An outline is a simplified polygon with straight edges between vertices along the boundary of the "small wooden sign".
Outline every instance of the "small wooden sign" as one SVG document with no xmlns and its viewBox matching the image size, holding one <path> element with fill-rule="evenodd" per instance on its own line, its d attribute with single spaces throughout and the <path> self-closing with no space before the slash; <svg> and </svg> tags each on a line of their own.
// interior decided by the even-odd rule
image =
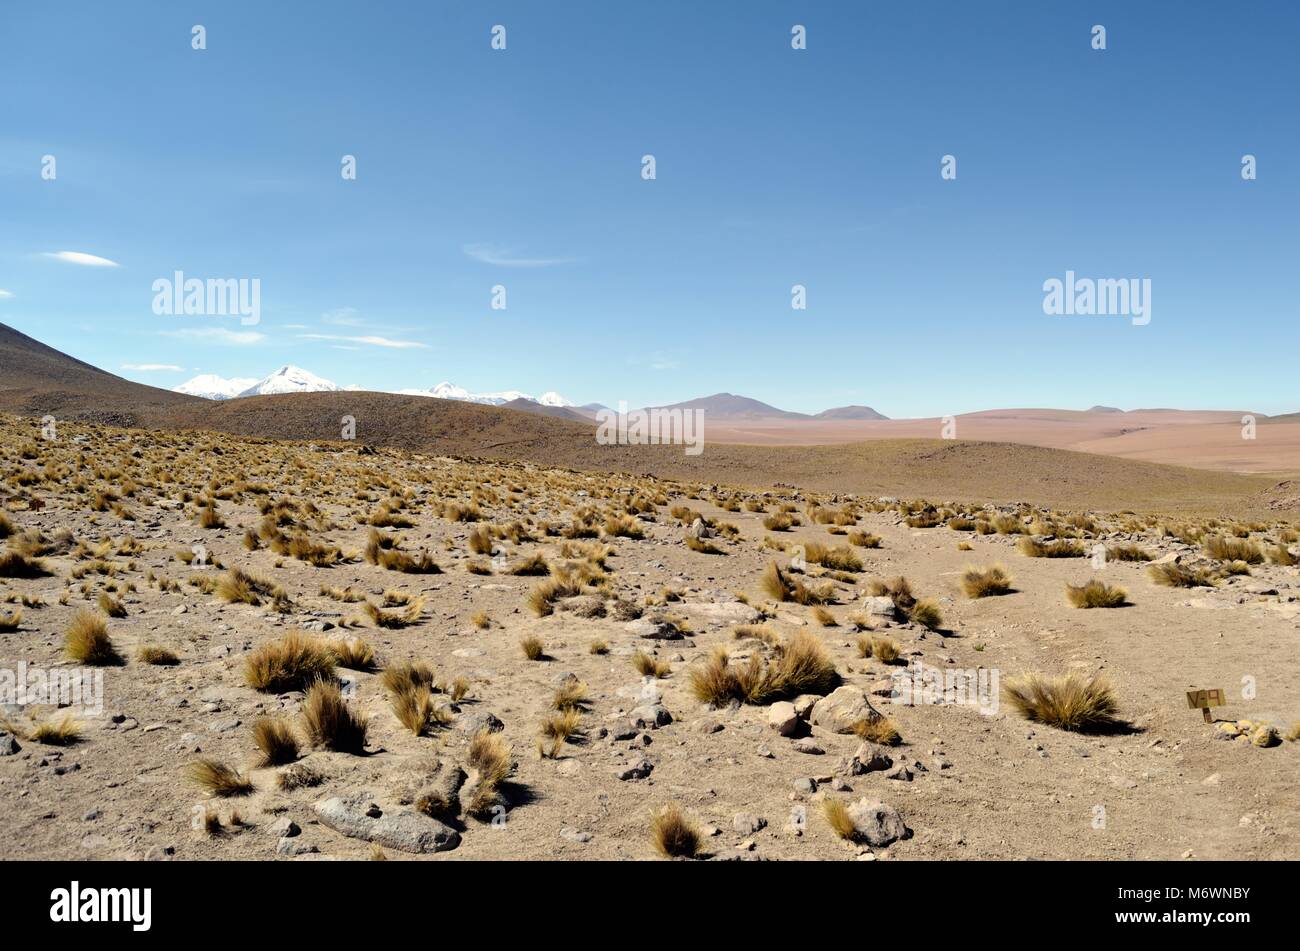
<svg viewBox="0 0 1300 951">
<path fill-rule="evenodd" d="M 1226 702 L 1224 691 L 1219 688 L 1187 691 L 1186 695 L 1189 709 L 1201 709 L 1205 723 L 1214 722 L 1210 712 L 1210 707 L 1225 706 Z"/>
</svg>

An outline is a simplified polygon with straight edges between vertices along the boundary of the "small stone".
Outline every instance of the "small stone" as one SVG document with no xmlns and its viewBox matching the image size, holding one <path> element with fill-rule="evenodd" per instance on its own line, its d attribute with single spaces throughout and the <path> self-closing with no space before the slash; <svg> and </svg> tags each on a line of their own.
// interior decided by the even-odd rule
<svg viewBox="0 0 1300 951">
<path fill-rule="evenodd" d="M 591 833 L 575 829 L 571 827 L 565 827 L 560 830 L 560 836 L 569 841 L 580 844 L 584 844 L 590 842 L 593 837 Z"/>
<path fill-rule="evenodd" d="M 300 827 L 293 821 L 286 817 L 278 820 L 268 828 L 268 832 L 274 835 L 278 838 L 291 838 L 297 836 L 301 833 Z"/>
<path fill-rule="evenodd" d="M 616 770 L 615 774 L 619 780 L 625 781 L 638 780 L 647 778 L 654 768 L 652 763 L 645 759 L 640 759 L 632 764 Z"/>
<path fill-rule="evenodd" d="M 283 856 L 294 856 L 318 853 L 319 849 L 315 845 L 296 838 L 285 837 L 278 840 L 276 848 L 276 853 Z"/>
<path fill-rule="evenodd" d="M 735 832 L 744 835 L 751 835 L 763 829 L 767 824 L 765 819 L 749 813 L 738 813 L 733 816 L 733 828 Z"/>
<path fill-rule="evenodd" d="M 772 703 L 768 711 L 768 726 L 782 736 L 793 736 L 801 726 L 802 722 L 793 704 L 785 701 Z"/>
<path fill-rule="evenodd" d="M 794 745 L 795 750 L 798 752 L 811 755 L 822 755 L 825 751 L 818 743 L 811 738 L 805 738 L 797 741 Z"/>
</svg>

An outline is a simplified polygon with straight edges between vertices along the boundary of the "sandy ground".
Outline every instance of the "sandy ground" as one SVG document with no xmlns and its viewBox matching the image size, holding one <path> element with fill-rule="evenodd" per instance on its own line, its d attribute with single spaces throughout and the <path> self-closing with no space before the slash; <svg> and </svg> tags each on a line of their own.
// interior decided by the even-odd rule
<svg viewBox="0 0 1300 951">
<path fill-rule="evenodd" d="M 18 531 L 70 529 L 78 540 L 137 538 L 144 551 L 110 558 L 137 590 L 122 596 L 129 616 L 107 622 L 126 665 L 105 669 L 105 713 L 83 721 L 82 741 L 60 749 L 19 737 L 20 751 L 0 758 L 0 858 L 141 858 L 290 860 L 276 850 L 308 850 L 299 860 L 368 857 L 371 845 L 321 825 L 313 805 L 326 797 L 365 793 L 391 814 L 422 757 L 463 761 L 469 725 L 488 711 L 501 720 L 517 760 L 511 807 L 503 822 L 464 821 L 458 848 L 422 859 L 653 859 L 648 830 L 651 809 L 673 800 L 705 827 L 708 856 L 745 859 L 1300 858 L 1296 741 L 1265 749 L 1221 739 L 1184 700 L 1189 687 L 1223 687 L 1230 703 L 1216 713 L 1289 725 L 1300 719 L 1300 570 L 1264 565 L 1215 589 L 1157 588 L 1137 564 L 1107 564 L 1100 576 L 1127 589 L 1132 606 L 1108 610 L 1071 609 L 1062 590 L 1094 573 L 1087 559 L 1029 559 L 1018 554 L 1010 537 L 907 527 L 895 511 L 863 514 L 856 527 L 881 535 L 881 548 L 858 551 L 866 564 L 856 583 L 837 582 L 836 627 L 819 627 L 806 606 L 771 605 L 777 631 L 813 630 L 823 639 L 845 683 L 869 690 L 897 668 L 859 657 L 848 617 L 860 609 L 868 579 L 906 575 L 919 596 L 937 598 L 945 618 L 941 634 L 905 622 L 884 625 L 908 658 L 944 668 L 1106 672 L 1131 732 L 1084 736 L 1026 722 L 1004 703 L 993 716 L 962 705 L 907 706 L 873 698 L 898 724 L 904 741 L 890 755 L 911 768 L 911 781 L 843 770 L 861 741 L 814 725 L 806 736 L 820 755 L 771 730 L 766 707 L 707 708 L 689 694 L 687 674 L 753 612 L 733 592 L 765 605 L 758 581 L 765 564 L 789 556 L 763 548 L 762 514 L 725 511 L 668 483 L 652 483 L 670 503 L 642 517 L 646 539 L 611 538 L 608 568 L 614 593 L 637 604 L 670 586 L 682 599 L 646 611 L 687 619 L 690 631 L 681 641 L 648 640 L 612 618 L 533 617 L 524 601 L 536 578 L 468 573 L 470 525 L 434 515 L 419 493 L 486 483 L 515 494 L 481 508 L 497 524 L 529 516 L 567 523 L 576 506 L 620 498 L 634 483 L 505 464 L 473 466 L 394 453 L 371 457 L 266 444 L 228 451 L 224 463 L 193 444 L 100 431 L 73 448 L 142 454 L 132 523 L 89 510 L 65 485 L 45 483 L 21 494 L 46 502 L 38 512 L 11 497 L 8 512 Z M 371 725 L 366 756 L 311 750 L 302 759 L 325 776 L 322 786 L 281 792 L 272 769 L 252 769 L 253 796 L 210 801 L 183 776 L 184 765 L 203 754 L 246 768 L 255 757 L 248 726 L 262 712 L 296 715 L 303 694 L 262 694 L 244 685 L 243 655 L 292 628 L 364 637 L 385 662 L 420 658 L 473 684 L 450 727 L 419 738 L 402 729 L 388 708 L 375 673 L 343 671 Z M 323 568 L 241 545 L 243 530 L 260 522 L 255 495 L 220 503 L 226 529 L 201 530 L 175 484 L 143 485 L 147 466 L 165 460 L 181 480 L 231 482 L 248 465 L 253 482 L 279 474 L 268 497 L 313 499 L 336 527 L 311 533 L 349 553 L 362 549 L 369 529 L 351 518 L 384 496 L 361 472 L 418 488 L 406 548 L 428 547 L 445 573 L 405 576 L 359 561 Z M 48 555 L 53 577 L 0 581 L 0 595 L 38 596 L 47 605 L 26 609 L 18 631 L 0 634 L 0 668 L 68 665 L 60 646 L 74 612 L 91 605 L 107 578 L 69 579 L 77 558 Z M 173 554 L 198 543 L 221 562 L 275 578 L 295 602 L 290 613 L 221 601 L 187 582 L 214 571 L 181 565 Z M 852 846 L 833 836 L 817 804 L 825 796 L 879 799 L 896 809 L 913 835 L 885 847 Z M 421 622 L 401 630 L 336 627 L 359 612 L 319 593 L 322 585 L 353 586 L 373 596 L 391 587 L 427 597 Z M 569 672 L 589 685 L 587 737 L 549 760 L 536 753 L 537 730 L 557 684 Z M 630 662 L 637 649 L 671 662 L 672 673 L 654 684 L 673 721 L 654 730 L 625 728 L 646 687 Z M 668 509 L 679 503 L 739 528 L 739 539 L 714 556 L 688 550 Z M 958 589 L 961 570 L 998 562 L 1008 566 L 1015 593 L 970 601 Z M 175 668 L 137 663 L 134 648 L 146 642 L 172 648 L 182 660 Z M 553 558 L 560 539 L 501 545 L 509 561 L 537 550 Z M 840 544 L 824 525 L 804 525 L 780 538 Z M 1155 555 L 1192 549 L 1154 534 L 1130 537 Z M 526 661 L 518 643 L 528 633 L 542 637 L 549 660 Z M 207 807 L 228 824 L 217 836 L 192 827 Z M 145 580 L 148 571 L 180 581 L 182 591 L 163 593 Z M 271 827 L 288 818 L 302 831 L 284 847 Z M 620 779 L 627 766 L 645 760 L 653 769 L 645 779 Z M 808 817 L 797 836 L 788 826 L 801 810 Z M 609 642 L 607 656 L 588 652 L 597 638 Z M 480 610 L 492 620 L 485 631 L 470 622 Z M 1245 677 L 1255 683 L 1254 700 L 1241 699 Z M 6 468 L 35 466 L 6 454 Z M 389 848 L 389 859 L 418 858 Z"/>
<path fill-rule="evenodd" d="M 1018 443 L 1223 471 L 1254 473 L 1300 473 L 1300 423 L 1289 421 L 1273 423 L 1257 418 L 1253 439 L 1243 437 L 1242 413 L 1150 410 L 1121 413 L 1104 413 L 1009 409 L 955 416 L 955 436 L 962 439 Z M 945 421 L 939 418 L 869 421 L 735 420 L 706 418 L 707 438 L 718 442 L 760 445 L 832 445 L 870 439 L 911 438 L 942 438 Z"/>
</svg>

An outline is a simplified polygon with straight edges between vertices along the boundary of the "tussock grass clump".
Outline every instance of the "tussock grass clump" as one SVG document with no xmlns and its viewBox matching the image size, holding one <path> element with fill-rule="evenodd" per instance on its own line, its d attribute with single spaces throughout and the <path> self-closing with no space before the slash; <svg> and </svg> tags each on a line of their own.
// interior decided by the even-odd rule
<svg viewBox="0 0 1300 951">
<path fill-rule="evenodd" d="M 1216 560 L 1229 562 L 1242 561 L 1249 565 L 1262 564 L 1265 559 L 1264 553 L 1258 544 L 1252 540 L 1235 538 L 1218 535 L 1213 535 L 1204 539 L 1202 546 L 1206 555 Z"/>
<path fill-rule="evenodd" d="M 1174 563 L 1151 565 L 1148 570 L 1149 576 L 1155 584 L 1168 587 L 1213 587 L 1218 582 L 1214 573 L 1202 568 L 1187 567 Z"/>
<path fill-rule="evenodd" d="M 380 678 L 381 688 L 390 693 L 398 693 L 414 689 L 420 686 L 432 687 L 437 679 L 432 665 L 419 661 L 413 662 L 403 661 L 386 666 Z"/>
<path fill-rule="evenodd" d="M 1269 562 L 1276 565 L 1291 567 L 1300 564 L 1300 560 L 1288 550 L 1285 544 L 1278 544 L 1267 551 L 1267 557 Z"/>
<path fill-rule="evenodd" d="M 782 532 L 790 530 L 792 526 L 798 524 L 798 520 L 790 515 L 783 513 L 775 513 L 765 517 L 762 521 L 763 526 L 768 530 Z"/>
<path fill-rule="evenodd" d="M 942 613 L 936 600 L 928 598 L 917 602 L 908 614 L 910 620 L 930 630 L 937 630 L 941 627 L 943 622 Z"/>
<path fill-rule="evenodd" d="M 874 579 L 868 584 L 868 593 L 875 597 L 889 597 L 898 611 L 905 615 L 909 614 L 917 602 L 908 580 L 902 575 L 886 581 Z"/>
<path fill-rule="evenodd" d="M 518 576 L 544 576 L 550 574 L 550 567 L 545 558 L 540 552 L 536 552 L 517 561 L 506 570 L 508 574 Z"/>
<path fill-rule="evenodd" d="M 557 689 L 552 701 L 553 709 L 561 711 L 572 709 L 584 709 L 589 705 L 587 684 L 577 680 L 567 680 Z"/>
<path fill-rule="evenodd" d="M 901 645 L 895 640 L 886 636 L 877 635 L 870 638 L 870 651 L 862 653 L 862 657 L 872 656 L 886 664 L 892 664 L 897 662 L 901 655 Z M 859 643 L 859 652 L 862 652 L 862 647 Z"/>
<path fill-rule="evenodd" d="M 969 598 L 976 599 L 991 596 L 1005 595 L 1011 591 L 1011 577 L 1001 566 L 995 565 L 984 570 L 969 568 L 963 574 L 961 580 L 962 589 Z"/>
<path fill-rule="evenodd" d="M 189 780 L 212 796 L 221 797 L 245 796 L 254 792 L 254 786 L 246 777 L 227 764 L 213 758 L 203 757 L 187 765 L 186 774 Z"/>
<path fill-rule="evenodd" d="M 595 655 L 605 655 L 609 653 L 609 645 L 607 641 L 603 639 L 595 639 L 589 645 L 589 653 Z"/>
<path fill-rule="evenodd" d="M 291 631 L 277 641 L 265 644 L 251 652 L 244 662 L 244 677 L 250 687 L 263 692 L 282 692 L 305 689 L 319 680 L 333 678 L 338 656 L 328 645 L 301 632 Z"/>
<path fill-rule="evenodd" d="M 135 654 L 136 659 L 142 663 L 157 666 L 174 666 L 180 663 L 179 657 L 172 651 L 157 645 L 143 644 L 138 647 Z"/>
<path fill-rule="evenodd" d="M 78 742 L 81 737 L 81 729 L 74 717 L 70 714 L 65 714 L 58 719 L 45 721 L 35 726 L 28 734 L 28 738 L 43 745 L 64 746 L 69 746 Z"/>
<path fill-rule="evenodd" d="M 846 841 L 853 842 L 859 837 L 856 825 L 843 801 L 837 798 L 828 796 L 822 800 L 822 811 L 828 825 L 836 836 Z"/>
<path fill-rule="evenodd" d="M 1078 541 L 1062 539 L 1049 542 L 1044 542 L 1034 537 L 1026 536 L 1017 541 L 1017 549 L 1026 557 L 1065 558 L 1084 557 L 1086 553 L 1085 547 Z"/>
<path fill-rule="evenodd" d="M 294 762 L 298 758 L 299 746 L 291 728 L 285 720 L 277 717 L 261 716 L 254 721 L 251 730 L 253 741 L 261 754 L 257 764 L 261 767 L 282 765 Z"/>
<path fill-rule="evenodd" d="M 1116 715 L 1118 704 L 1110 688 L 1101 674 L 1088 679 L 1078 671 L 1058 676 L 1028 673 L 1008 679 L 1004 685 L 1004 697 L 1026 719 L 1072 732 L 1092 732 L 1112 730 L 1121 724 Z"/>
<path fill-rule="evenodd" d="M 721 555 L 725 554 L 724 550 L 715 545 L 714 543 L 706 539 L 702 539 L 689 535 L 684 538 L 684 543 L 687 548 L 698 553 L 713 555 Z"/>
<path fill-rule="evenodd" d="M 64 647 L 66 655 L 72 659 L 91 666 L 108 666 L 121 664 L 122 660 L 115 649 L 107 630 L 106 619 L 92 611 L 82 610 L 75 615 L 65 635 Z"/>
<path fill-rule="evenodd" d="M 800 580 L 789 576 L 774 562 L 769 562 L 760 580 L 761 585 L 765 593 L 774 600 L 784 602 L 793 602 L 805 605 L 820 605 L 834 602 L 833 586 L 828 582 L 815 586 L 806 585 Z"/>
<path fill-rule="evenodd" d="M 698 827 L 681 809 L 676 803 L 668 803 L 653 813 L 651 821 L 651 840 L 656 852 L 667 858 L 694 858 L 698 853 L 702 836 Z"/>
<path fill-rule="evenodd" d="M 50 576 L 51 572 L 39 558 L 31 558 L 17 551 L 10 550 L 0 554 L 0 577 L 19 579 L 32 579 Z"/>
<path fill-rule="evenodd" d="M 623 537 L 635 540 L 645 538 L 644 528 L 638 519 L 629 515 L 610 515 L 604 523 L 604 531 L 606 535 L 614 537 Z"/>
<path fill-rule="evenodd" d="M 287 604 L 289 598 L 283 588 L 274 582 L 236 568 L 231 568 L 220 577 L 215 588 L 215 595 L 228 603 L 243 603 L 255 606 L 262 604 L 264 599 L 269 599 L 280 604 Z"/>
<path fill-rule="evenodd" d="M 15 533 L 16 529 L 14 524 L 7 514 L 0 510 L 0 539 L 6 539 Z"/>
<path fill-rule="evenodd" d="M 390 694 L 389 699 L 390 705 L 397 719 L 416 736 L 422 736 L 431 725 L 445 725 L 451 721 L 451 712 L 443 706 L 436 704 L 429 685 L 420 684 Z"/>
<path fill-rule="evenodd" d="M 483 816 L 496 802 L 500 786 L 509 776 L 513 768 L 511 747 L 501 735 L 484 729 L 479 732 L 471 739 L 467 754 L 467 763 L 474 774 L 474 791 L 464 810 L 471 816 Z"/>
<path fill-rule="evenodd" d="M 362 751 L 365 745 L 367 730 L 367 722 L 365 716 L 354 711 L 344 699 L 337 683 L 325 680 L 318 680 L 309 687 L 303 702 L 302 713 L 307 735 L 313 746 L 327 748 L 335 751 L 356 753 Z"/>
<path fill-rule="evenodd" d="M 541 638 L 535 635 L 527 635 L 520 639 L 519 645 L 522 652 L 526 659 L 533 661 L 538 661 L 545 658 L 545 645 Z"/>
<path fill-rule="evenodd" d="M 859 547 L 867 549 L 876 549 L 881 547 L 881 537 L 871 533 L 855 530 L 847 533 L 847 539 L 850 544 Z"/>
<path fill-rule="evenodd" d="M 369 671 L 376 668 L 376 660 L 373 648 L 368 642 L 359 638 L 340 638 L 330 642 L 329 646 L 337 658 L 338 666 L 359 671 Z"/>
<path fill-rule="evenodd" d="M 16 610 L 15 612 L 0 614 L 0 633 L 11 633 L 18 630 L 22 622 L 23 614 L 22 610 Z"/>
<path fill-rule="evenodd" d="M 776 656 L 770 663 L 753 654 L 745 666 L 732 666 L 724 648 L 717 648 L 707 661 L 691 670 L 689 680 L 690 691 L 698 700 L 718 706 L 734 700 L 753 705 L 764 705 L 803 694 L 827 694 L 839 683 L 839 676 L 821 641 L 811 633 L 798 631 L 777 648 Z"/>
<path fill-rule="evenodd" d="M 644 677 L 665 678 L 671 671 L 670 664 L 653 656 L 642 650 L 638 650 L 632 657 L 632 662 L 635 669 Z"/>
<path fill-rule="evenodd" d="M 468 536 L 468 546 L 471 553 L 482 555 L 491 555 L 493 548 L 493 540 L 487 526 L 480 525 L 473 529 Z"/>
<path fill-rule="evenodd" d="M 366 562 L 392 571 L 414 574 L 442 574 L 442 569 L 427 552 L 421 551 L 416 557 L 399 549 L 397 538 L 382 533 L 375 529 L 371 529 L 363 554 Z"/>
<path fill-rule="evenodd" d="M 126 618 L 128 613 L 123 603 L 106 592 L 101 592 L 98 597 L 97 602 L 98 607 L 104 614 L 111 618 Z"/>
<path fill-rule="evenodd" d="M 378 627 L 392 629 L 399 629 L 419 623 L 423 615 L 424 601 L 422 596 L 417 598 L 400 611 L 392 611 L 386 610 L 367 600 L 363 605 L 362 609 L 366 616 Z"/>
<path fill-rule="evenodd" d="M 877 716 L 860 719 L 854 722 L 851 728 L 853 733 L 864 740 L 887 746 L 896 745 L 901 742 L 901 735 L 896 724 L 891 718 L 883 716 Z"/>
<path fill-rule="evenodd" d="M 541 723 L 538 750 L 544 757 L 555 758 L 569 739 L 582 736 L 581 722 L 582 718 L 582 711 L 576 708 L 569 708 L 544 717 Z M 549 749 L 545 744 L 550 742 Z"/>
<path fill-rule="evenodd" d="M 1127 603 L 1127 594 L 1123 588 L 1110 586 L 1096 579 L 1091 579 L 1086 584 L 1077 586 L 1066 584 L 1067 600 L 1076 608 L 1110 608 L 1121 607 Z"/>
<path fill-rule="evenodd" d="M 1139 546 L 1131 544 L 1118 544 L 1106 547 L 1106 559 L 1110 561 L 1133 562 L 1150 562 L 1153 556 Z"/>
</svg>

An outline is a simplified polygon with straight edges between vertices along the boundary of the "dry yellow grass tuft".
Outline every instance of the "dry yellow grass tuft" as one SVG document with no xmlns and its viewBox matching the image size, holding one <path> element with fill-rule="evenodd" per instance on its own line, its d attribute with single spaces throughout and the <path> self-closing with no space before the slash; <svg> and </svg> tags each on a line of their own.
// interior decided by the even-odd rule
<svg viewBox="0 0 1300 951">
<path fill-rule="evenodd" d="M 718 647 L 705 663 L 695 667 L 690 671 L 689 686 L 692 694 L 703 702 L 718 706 L 734 700 L 753 705 L 763 705 L 802 694 L 827 694 L 839 683 L 839 676 L 821 641 L 811 633 L 798 631 L 776 649 L 776 657 L 769 663 L 755 653 L 744 666 L 732 666 L 725 649 Z"/>
<path fill-rule="evenodd" d="M 299 746 L 291 728 L 284 719 L 268 716 L 261 716 L 254 721 L 251 730 L 254 743 L 262 754 L 257 765 L 264 767 L 288 764 L 298 759 Z"/>
<path fill-rule="evenodd" d="M 332 647 L 302 632 L 292 631 L 285 634 L 280 640 L 263 645 L 250 653 L 244 663 L 245 682 L 255 690 L 278 693 L 294 690 L 304 690 L 316 681 L 333 677 L 338 658 Z"/>
<path fill-rule="evenodd" d="M 1011 591 L 1011 577 L 1001 566 L 995 565 L 986 569 L 969 568 L 963 574 L 961 580 L 962 589 L 969 598 L 976 599 L 991 596 L 1005 595 Z"/>
<path fill-rule="evenodd" d="M 1004 696 L 1021 715 L 1030 720 L 1073 732 L 1100 732 L 1112 730 L 1122 725 L 1116 715 L 1117 702 L 1109 686 L 1100 674 L 1088 679 L 1076 671 L 1060 676 L 1027 673 L 1007 680 L 1003 688 Z"/>
<path fill-rule="evenodd" d="M 115 649 L 107 632 L 106 620 L 102 616 L 87 610 L 82 610 L 75 615 L 65 635 L 64 648 L 66 654 L 69 658 L 91 666 L 109 666 L 121 664 L 122 660 Z"/>
<path fill-rule="evenodd" d="M 337 683 L 325 680 L 318 680 L 309 687 L 302 706 L 302 714 L 308 738 L 313 746 L 326 748 L 340 752 L 360 753 L 366 744 L 367 722 L 364 714 L 356 713 L 344 699 Z"/>
<path fill-rule="evenodd" d="M 694 858 L 698 853 L 701 840 L 701 834 L 697 826 L 681 809 L 676 803 L 668 803 L 653 814 L 651 821 L 651 840 L 656 852 L 667 858 Z"/>
<path fill-rule="evenodd" d="M 143 663 L 156 666 L 174 666 L 180 663 L 179 658 L 173 651 L 157 645 L 143 644 L 138 647 L 135 653 L 136 659 Z"/>
<path fill-rule="evenodd" d="M 189 764 L 186 768 L 187 778 L 214 797 L 227 797 L 248 795 L 254 792 L 254 785 L 234 768 L 214 758 L 204 757 Z"/>
<path fill-rule="evenodd" d="M 1095 578 L 1079 586 L 1066 584 L 1067 600 L 1076 608 L 1115 608 L 1127 605 L 1127 594 L 1123 588 L 1110 586 Z"/>
</svg>

